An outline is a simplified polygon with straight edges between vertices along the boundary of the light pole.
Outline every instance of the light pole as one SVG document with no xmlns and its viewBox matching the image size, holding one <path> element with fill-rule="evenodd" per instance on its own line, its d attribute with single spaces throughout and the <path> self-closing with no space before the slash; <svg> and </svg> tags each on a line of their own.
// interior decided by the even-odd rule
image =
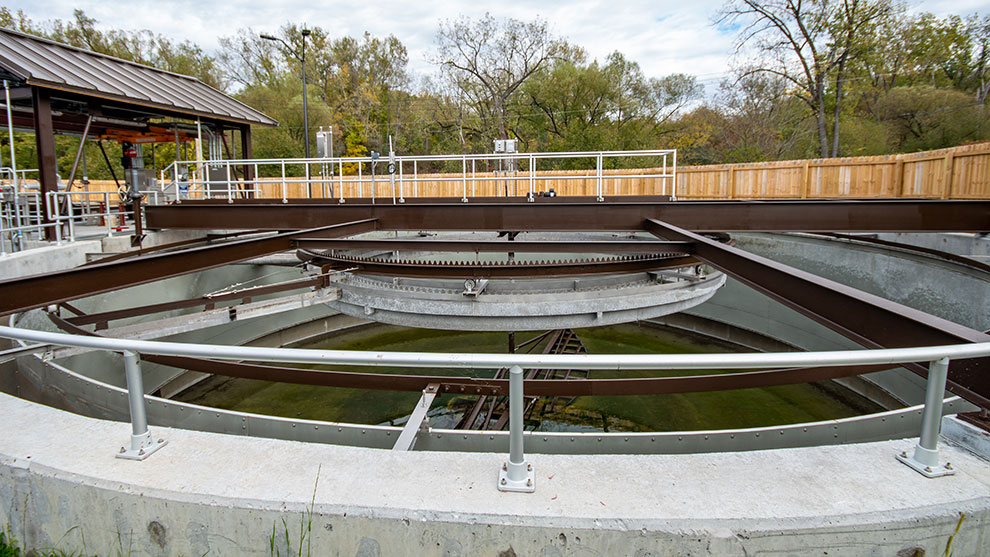
<svg viewBox="0 0 990 557">
<path fill-rule="evenodd" d="M 301 56 L 281 38 L 266 34 L 259 35 L 262 39 L 281 42 L 285 47 L 295 58 L 301 62 L 302 68 L 303 100 L 305 152 L 305 158 L 310 158 L 310 146 L 308 120 L 307 86 L 306 75 L 306 62 L 305 58 L 306 50 L 305 44 L 306 38 L 312 32 L 308 29 L 301 29 L 300 33 L 302 37 L 302 52 Z"/>
</svg>

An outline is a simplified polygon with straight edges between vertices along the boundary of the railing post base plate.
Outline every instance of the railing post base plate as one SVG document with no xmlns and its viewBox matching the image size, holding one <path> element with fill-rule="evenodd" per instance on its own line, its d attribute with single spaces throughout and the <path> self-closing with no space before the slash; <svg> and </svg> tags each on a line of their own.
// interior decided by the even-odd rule
<svg viewBox="0 0 990 557">
<path fill-rule="evenodd" d="M 508 492 L 518 492 L 531 493 L 535 491 L 535 475 L 532 465 L 526 463 L 515 465 L 507 462 L 500 468 L 498 482 L 497 486 L 499 491 Z M 508 468 L 512 466 L 524 468 L 525 472 L 523 479 L 515 480 L 510 479 Z"/>
<path fill-rule="evenodd" d="M 142 461 L 166 445 L 167 441 L 161 438 L 157 439 L 153 439 L 149 431 L 144 434 L 137 436 L 132 435 L 131 445 L 129 449 L 122 446 L 119 451 L 115 456 L 122 459 Z"/>
<path fill-rule="evenodd" d="M 906 452 L 902 452 L 896 455 L 896 459 L 928 478 L 933 478 L 945 476 L 954 475 L 955 471 L 948 462 L 941 466 L 936 465 L 934 466 L 925 464 L 917 460 L 913 456 L 909 456 Z"/>
</svg>

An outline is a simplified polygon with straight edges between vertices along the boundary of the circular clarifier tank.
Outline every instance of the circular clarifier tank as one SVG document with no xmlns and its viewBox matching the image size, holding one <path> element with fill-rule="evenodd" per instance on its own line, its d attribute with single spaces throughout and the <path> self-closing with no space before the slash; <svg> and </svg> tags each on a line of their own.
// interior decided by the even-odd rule
<svg viewBox="0 0 990 557">
<path fill-rule="evenodd" d="M 534 398 L 527 401 L 526 430 L 566 432 L 683 431 L 757 427 L 835 419 L 883 410 L 878 404 L 830 381 L 763 388 L 685 394 Z M 231 410 L 310 420 L 390 425 L 403 425 L 420 396 L 416 393 L 323 387 L 215 376 L 180 394 L 177 400 Z M 507 333 L 418 329 L 373 323 L 353 328 L 305 348 L 377 351 L 505 353 L 507 349 Z M 579 341 L 590 354 L 675 354 L 739 352 L 740 346 L 644 322 L 574 330 Z M 480 398 L 472 395 L 445 394 L 436 399 L 428 416 L 431 428 L 466 428 L 464 419 Z M 590 373 L 576 369 L 573 379 L 587 378 L 660 377 L 686 373 L 655 370 L 618 371 L 598 370 Z M 501 403 L 489 399 L 472 426 L 478 430 L 497 426 Z M 536 332 L 516 333 L 515 342 L 521 345 L 534 338 L 538 340 L 524 348 L 540 354 L 550 341 Z M 410 368 L 377 368 L 377 373 L 427 374 L 434 371 Z M 495 369 L 448 371 L 478 377 L 493 377 Z M 311 369 L 329 369 L 362 372 L 366 368 L 341 366 L 311 366 Z M 698 370 L 696 374 L 718 373 L 724 370 Z"/>
</svg>

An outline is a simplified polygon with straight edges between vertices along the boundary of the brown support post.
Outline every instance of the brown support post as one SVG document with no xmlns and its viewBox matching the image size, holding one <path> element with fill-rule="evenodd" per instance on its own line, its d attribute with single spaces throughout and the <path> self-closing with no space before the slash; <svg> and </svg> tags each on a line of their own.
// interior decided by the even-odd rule
<svg viewBox="0 0 990 557">
<path fill-rule="evenodd" d="M 810 193 L 810 183 L 811 179 L 810 164 L 810 160 L 805 160 L 802 167 L 803 172 L 802 175 L 802 185 L 801 198 L 805 199 L 809 197 Z"/>
<path fill-rule="evenodd" d="M 240 126 L 241 150 L 241 155 L 243 159 L 249 160 L 253 158 L 253 150 L 251 138 L 251 129 L 249 125 Z M 253 165 L 245 164 L 243 168 L 243 174 L 246 182 L 252 182 L 255 178 Z M 251 183 L 251 190 L 247 195 L 248 198 L 253 198 L 254 185 Z"/>
<path fill-rule="evenodd" d="M 729 192 L 728 199 L 736 199 L 736 187 L 735 168 L 735 164 L 729 168 Z"/>
<path fill-rule="evenodd" d="M 51 201 L 48 193 L 58 191 L 57 180 L 56 158 L 50 99 L 48 91 L 37 87 L 32 87 L 32 97 L 34 112 L 34 122 L 38 160 L 38 166 L 41 189 L 42 224 L 49 225 L 53 222 L 50 218 L 50 205 Z M 46 226 L 44 233 L 45 241 L 56 241 L 56 229 L 52 226 Z"/>
</svg>

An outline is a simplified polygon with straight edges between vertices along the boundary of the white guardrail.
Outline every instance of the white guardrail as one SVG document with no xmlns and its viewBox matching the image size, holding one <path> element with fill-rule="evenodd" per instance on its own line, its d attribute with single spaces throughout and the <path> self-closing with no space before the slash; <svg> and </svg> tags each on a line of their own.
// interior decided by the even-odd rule
<svg viewBox="0 0 990 557">
<path fill-rule="evenodd" d="M 158 186 L 138 191 L 145 196 L 141 203 L 154 205 L 187 199 L 218 199 L 261 198 L 263 185 L 275 186 L 283 202 L 289 200 L 289 184 L 302 184 L 307 198 L 312 198 L 316 187 L 320 197 L 346 202 L 345 185 L 352 190 L 352 197 L 390 200 L 394 205 L 420 196 L 419 184 L 454 183 L 459 185 L 461 201 L 466 203 L 475 197 L 479 184 L 496 183 L 504 196 L 525 195 L 531 202 L 540 193 L 557 195 L 561 192 L 537 191 L 540 183 L 594 180 L 597 200 L 604 201 L 606 195 L 623 195 L 622 182 L 637 180 L 652 180 L 658 187 L 652 194 L 676 198 L 677 150 L 662 150 L 470 154 L 456 155 L 262 159 L 202 161 L 176 161 L 161 171 Z M 35 181 L 28 183 L 28 175 L 37 175 L 37 169 L 14 170 L 0 167 L 0 255 L 23 250 L 28 239 L 41 239 L 50 228 L 57 243 L 77 240 L 77 224 L 87 225 L 85 236 L 91 237 L 133 232 L 133 212 L 131 203 L 122 201 L 119 192 L 93 191 L 76 188 L 49 193 L 45 204 Z M 538 170 L 541 160 L 582 159 L 590 164 L 579 175 L 572 170 Z M 620 161 L 633 158 L 655 162 L 655 171 L 640 170 L 633 173 L 610 173 L 610 166 L 621 167 Z M 460 166 L 460 172 L 424 175 L 419 172 L 421 164 Z M 237 173 L 251 167 L 254 179 L 238 178 Z M 303 169 L 304 176 L 288 176 L 287 169 Z M 269 177 L 258 177 L 260 173 L 275 174 Z"/>
<path fill-rule="evenodd" d="M 357 197 L 384 198 L 401 204 L 408 197 L 419 197 L 419 184 L 442 182 L 460 184 L 461 202 L 476 196 L 478 183 L 495 182 L 512 189 L 505 196 L 526 195 L 531 202 L 537 194 L 537 183 L 553 181 L 595 180 L 597 199 L 603 202 L 605 195 L 622 195 L 621 191 L 607 192 L 607 180 L 655 179 L 660 187 L 654 194 L 676 196 L 676 176 L 677 154 L 675 149 L 659 150 L 473 154 L 449 155 L 315 158 L 218 160 L 214 161 L 176 161 L 160 172 L 161 191 L 183 198 L 225 198 L 232 200 L 248 192 L 257 192 L 263 183 L 281 188 L 281 200 L 289 199 L 289 184 L 305 184 L 307 197 L 312 197 L 312 186 L 319 187 L 320 197 L 346 202 L 345 185 L 357 189 Z M 594 165 L 579 175 L 565 171 L 539 170 L 540 161 L 583 158 Z M 618 160 L 640 158 L 656 161 L 656 171 L 627 174 L 608 173 L 608 165 L 618 166 Z M 442 174 L 421 175 L 419 166 L 424 163 L 460 167 L 460 172 L 452 171 Z M 238 178 L 237 173 L 251 167 L 254 179 Z M 303 176 L 289 176 L 285 169 L 301 168 Z M 383 186 L 386 193 L 382 196 L 379 191 Z M 257 178 L 265 173 L 268 178 Z"/>
<path fill-rule="evenodd" d="M 721 369 L 770 369 L 794 367 L 866 365 L 930 362 L 920 439 L 912 455 L 900 454 L 896 458 L 928 477 L 952 474 L 950 466 L 939 466 L 937 445 L 949 360 L 990 356 L 990 343 L 980 343 L 912 348 L 810 352 L 716 354 L 628 354 L 622 355 L 433 353 L 356 351 L 230 346 L 92 337 L 0 326 L 0 337 L 18 340 L 23 346 L 9 351 L 21 354 L 46 351 L 52 346 L 71 346 L 124 353 L 132 432 L 130 449 L 122 449 L 120 457 L 143 459 L 165 444 L 151 438 L 146 419 L 143 383 L 140 368 L 140 354 L 174 355 L 215 359 L 316 364 L 442 368 L 510 368 L 510 456 L 502 472 L 499 489 L 530 492 L 532 485 L 532 468 L 525 461 L 522 445 L 523 422 L 522 411 L 524 369 L 567 369 L 571 368 L 623 370 L 657 369 L 676 370 Z M 418 428 L 418 422 L 410 418 L 406 428 Z M 26 341 L 39 343 L 27 346 Z"/>
</svg>

